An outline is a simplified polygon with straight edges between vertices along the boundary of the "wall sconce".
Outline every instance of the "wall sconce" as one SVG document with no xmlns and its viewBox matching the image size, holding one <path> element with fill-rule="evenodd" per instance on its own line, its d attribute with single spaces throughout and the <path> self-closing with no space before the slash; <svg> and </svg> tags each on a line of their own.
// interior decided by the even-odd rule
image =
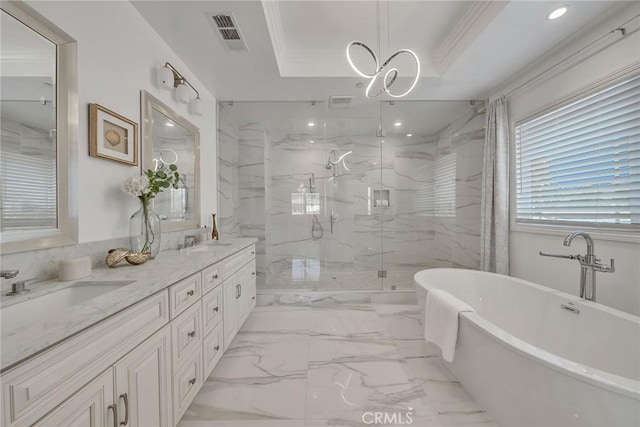
<svg viewBox="0 0 640 427">
<path fill-rule="evenodd" d="M 198 115 L 203 115 L 203 103 L 198 91 L 189 83 L 187 79 L 176 70 L 170 63 L 166 62 L 164 66 L 159 67 L 157 71 L 157 82 L 160 87 L 165 89 L 170 90 L 174 87 L 176 88 L 176 99 L 180 102 L 185 103 L 190 103 L 190 108 L 192 113 Z M 190 92 L 189 87 L 196 93 L 196 97 L 192 99 Z"/>
</svg>

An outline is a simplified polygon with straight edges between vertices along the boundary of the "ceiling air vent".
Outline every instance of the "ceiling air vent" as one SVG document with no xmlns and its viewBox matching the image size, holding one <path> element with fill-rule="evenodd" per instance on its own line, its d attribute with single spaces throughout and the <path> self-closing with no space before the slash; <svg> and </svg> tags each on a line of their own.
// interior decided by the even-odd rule
<svg viewBox="0 0 640 427">
<path fill-rule="evenodd" d="M 351 107 L 351 104 L 354 97 L 352 96 L 329 96 L 329 108 L 334 109 L 346 109 Z"/>
<path fill-rule="evenodd" d="M 216 15 L 209 14 L 210 21 L 215 30 L 220 37 L 223 44 L 226 50 L 236 52 L 248 52 L 247 46 L 242 37 L 242 35 L 237 25 L 236 20 L 232 13 L 221 13 Z"/>
</svg>

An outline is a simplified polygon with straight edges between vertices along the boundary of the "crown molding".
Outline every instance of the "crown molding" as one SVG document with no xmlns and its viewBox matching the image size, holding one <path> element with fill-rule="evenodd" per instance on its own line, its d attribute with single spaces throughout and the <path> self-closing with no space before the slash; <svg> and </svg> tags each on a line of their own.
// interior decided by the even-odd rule
<svg viewBox="0 0 640 427">
<path fill-rule="evenodd" d="M 279 5 L 279 2 L 271 0 L 262 0 L 262 4 L 264 13 L 274 52 L 281 76 L 283 72 L 284 65 L 283 60 L 288 51 L 285 38 Z"/>
<path fill-rule="evenodd" d="M 444 74 L 461 54 L 471 43 L 494 19 L 504 8 L 508 5 L 509 1 L 495 0 L 488 0 L 486 1 L 475 1 L 469 2 L 469 6 L 439 46 L 431 52 L 431 58 L 435 66 L 440 74 Z"/>
</svg>

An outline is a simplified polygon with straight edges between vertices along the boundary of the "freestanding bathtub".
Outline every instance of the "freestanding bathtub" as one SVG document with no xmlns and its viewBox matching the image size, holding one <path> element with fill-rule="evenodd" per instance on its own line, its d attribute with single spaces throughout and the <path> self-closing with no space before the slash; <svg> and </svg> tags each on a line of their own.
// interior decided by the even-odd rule
<svg viewBox="0 0 640 427">
<path fill-rule="evenodd" d="M 520 426 L 552 427 L 583 426 L 613 427 L 618 426 L 640 426 L 640 317 L 635 316 L 530 282 L 497 274 L 461 269 L 431 269 L 419 272 L 414 277 L 419 301 L 423 310 L 427 292 L 433 288 L 445 290 L 473 307 L 476 312 L 460 313 L 458 340 L 454 360 L 446 365 L 474 398 L 483 405 L 501 427 Z"/>
</svg>

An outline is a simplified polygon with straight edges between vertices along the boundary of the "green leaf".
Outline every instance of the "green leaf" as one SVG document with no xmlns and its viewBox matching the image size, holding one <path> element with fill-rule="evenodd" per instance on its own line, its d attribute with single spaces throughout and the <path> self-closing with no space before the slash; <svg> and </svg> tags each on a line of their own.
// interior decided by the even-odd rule
<svg viewBox="0 0 640 427">
<path fill-rule="evenodd" d="M 157 176 L 161 179 L 165 179 L 167 177 L 166 173 L 162 171 L 158 171 L 157 174 Z"/>
<path fill-rule="evenodd" d="M 169 182 L 164 181 L 164 182 L 161 183 L 161 186 L 164 188 L 168 188 L 170 186 Z"/>
<path fill-rule="evenodd" d="M 169 168 L 171 171 L 175 171 L 177 170 L 177 166 L 175 164 L 171 164 L 169 167 Z"/>
</svg>

